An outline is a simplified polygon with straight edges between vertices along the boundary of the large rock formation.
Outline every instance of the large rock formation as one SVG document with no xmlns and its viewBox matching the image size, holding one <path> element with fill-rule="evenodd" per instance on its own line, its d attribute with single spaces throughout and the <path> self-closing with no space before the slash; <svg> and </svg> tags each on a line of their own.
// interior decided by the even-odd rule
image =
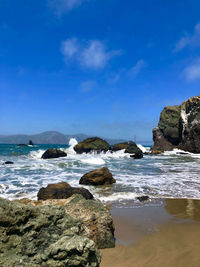
<svg viewBox="0 0 200 267">
<path fill-rule="evenodd" d="M 81 226 L 81 232 L 82 234 L 95 242 L 98 248 L 110 248 L 115 246 L 114 233 L 114 227 L 112 218 L 109 211 L 107 207 L 103 205 L 100 201 L 94 200 L 87 200 L 81 195 L 74 195 L 67 199 L 61 199 L 57 200 L 53 199 L 42 201 L 34 201 L 27 199 L 21 199 L 16 201 L 25 204 L 30 204 L 38 206 L 43 205 L 56 205 L 63 206 L 67 214 L 80 221 Z"/>
<path fill-rule="evenodd" d="M 82 176 L 79 182 L 79 184 L 90 185 L 107 185 L 115 183 L 116 181 L 113 177 L 108 168 L 104 167 L 102 167 L 102 168 L 91 171 L 87 173 Z"/>
<path fill-rule="evenodd" d="M 49 159 L 53 158 L 66 157 L 67 155 L 65 152 L 59 149 L 49 149 L 45 151 L 42 156 L 42 159 Z"/>
<path fill-rule="evenodd" d="M 88 138 L 81 142 L 77 144 L 74 148 L 75 151 L 79 154 L 84 153 L 88 153 L 94 151 L 98 153 L 103 152 L 101 151 L 105 152 L 108 151 L 110 147 L 108 143 L 104 140 L 100 138 L 96 137 L 91 137 L 93 138 Z"/>
<path fill-rule="evenodd" d="M 80 187 L 80 188 L 71 187 L 68 183 L 64 182 L 59 182 L 61 183 L 53 184 L 49 184 L 46 188 L 42 187 L 37 194 L 38 200 L 57 199 L 66 199 L 70 197 L 75 194 L 80 194 L 86 199 L 93 199 L 93 195 L 87 189 L 83 188 Z"/>
<path fill-rule="evenodd" d="M 177 148 L 185 150 L 194 153 L 200 153 L 200 96 L 196 96 L 188 99 L 187 101 L 182 103 L 182 105 L 178 106 L 169 106 L 165 107 L 161 113 L 159 122 L 157 127 L 153 130 L 153 135 L 154 145 L 152 148 L 152 152 L 158 151 L 162 152 L 168 150 L 172 150 L 173 148 Z"/>
<path fill-rule="evenodd" d="M 37 267 L 42 266 L 42 267 L 81 266 L 85 266 L 92 267 L 99 266 L 100 260 L 100 255 L 95 246 L 94 242 L 81 234 L 81 224 L 75 219 L 68 215 L 63 207 L 48 205 L 37 207 L 30 205 L 23 205 L 19 203 L 15 203 L 4 199 L 0 199 L 0 266 L 9 267 L 13 266 L 20 267 Z"/>
<path fill-rule="evenodd" d="M 132 158 L 133 157 L 138 159 L 143 157 L 143 153 L 139 147 L 137 146 L 135 142 L 131 141 L 127 142 L 125 142 L 117 144 L 114 145 L 112 149 L 112 151 L 115 151 L 113 152 L 120 150 L 125 149 L 125 153 L 133 154 Z"/>
</svg>

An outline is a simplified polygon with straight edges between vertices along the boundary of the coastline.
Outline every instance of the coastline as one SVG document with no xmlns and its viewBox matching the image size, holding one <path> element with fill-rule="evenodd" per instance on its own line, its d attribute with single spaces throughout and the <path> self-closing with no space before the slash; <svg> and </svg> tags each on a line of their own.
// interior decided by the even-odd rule
<svg viewBox="0 0 200 267">
<path fill-rule="evenodd" d="M 199 266 L 199 262 L 200 258 L 199 253 L 200 242 L 199 238 L 200 230 L 200 200 L 182 199 L 155 199 L 148 203 L 135 204 L 133 203 L 124 207 L 112 207 L 111 212 L 115 227 L 116 247 L 112 249 L 107 249 L 101 250 L 102 258 L 101 267 L 112 266 L 121 266 L 126 267 L 135 266 L 139 267 L 146 266 L 150 266 L 154 267 L 161 266 L 191 266 L 195 267 Z"/>
</svg>

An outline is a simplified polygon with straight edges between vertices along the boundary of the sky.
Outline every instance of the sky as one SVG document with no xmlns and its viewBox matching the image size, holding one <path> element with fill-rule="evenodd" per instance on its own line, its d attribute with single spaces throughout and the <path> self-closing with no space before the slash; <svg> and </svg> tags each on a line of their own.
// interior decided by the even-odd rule
<svg viewBox="0 0 200 267">
<path fill-rule="evenodd" d="M 101 0 L 0 0 L 0 134 L 33 134 L 51 130 L 59 131 L 66 134 L 82 133 L 113 138 L 134 139 L 147 141 L 152 140 L 152 129 L 157 125 L 161 110 L 167 105 L 178 105 L 190 97 L 200 94 L 200 0 L 192 0 Z"/>
</svg>

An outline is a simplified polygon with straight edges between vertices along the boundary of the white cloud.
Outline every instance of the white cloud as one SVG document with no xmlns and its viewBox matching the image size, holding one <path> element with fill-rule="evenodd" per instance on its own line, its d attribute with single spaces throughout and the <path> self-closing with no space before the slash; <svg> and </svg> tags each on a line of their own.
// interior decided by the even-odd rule
<svg viewBox="0 0 200 267">
<path fill-rule="evenodd" d="M 80 87 L 80 91 L 84 92 L 88 92 L 94 90 L 97 86 L 97 85 L 96 81 L 88 80 L 90 81 L 85 81 L 81 83 Z"/>
<path fill-rule="evenodd" d="M 78 52 L 79 48 L 78 42 L 76 38 L 72 38 L 67 40 L 63 42 L 62 41 L 61 47 L 61 51 L 66 58 L 71 58 Z"/>
<path fill-rule="evenodd" d="M 198 79 L 200 79 L 200 59 L 197 60 L 193 63 L 184 69 L 183 73 L 187 80 L 190 81 L 194 81 Z"/>
<path fill-rule="evenodd" d="M 147 63 L 142 59 L 138 61 L 137 61 L 136 65 L 131 68 L 128 72 L 128 74 L 130 77 L 134 77 L 134 78 L 140 74 L 141 70 L 147 66 Z"/>
<path fill-rule="evenodd" d="M 77 62 L 84 67 L 92 69 L 100 69 L 105 67 L 109 60 L 113 57 L 121 54 L 121 51 L 118 50 L 114 51 L 108 51 L 105 46 L 103 42 L 98 40 L 91 40 L 85 45 L 83 44 L 81 45 L 76 38 L 72 38 L 64 41 L 61 46 L 61 52 L 63 53 L 66 63 L 70 58 L 74 58 Z"/>
<path fill-rule="evenodd" d="M 68 12 L 74 8 L 79 6 L 84 0 L 48 0 L 48 4 L 50 8 L 54 10 L 56 15 L 60 16 L 63 15 L 63 14 Z"/>
<path fill-rule="evenodd" d="M 173 52 L 177 52 L 188 46 L 191 47 L 195 47 L 200 46 L 200 23 L 199 23 L 195 26 L 193 34 L 189 35 L 188 33 L 184 33 L 186 34 L 177 42 L 173 51 Z"/>
</svg>

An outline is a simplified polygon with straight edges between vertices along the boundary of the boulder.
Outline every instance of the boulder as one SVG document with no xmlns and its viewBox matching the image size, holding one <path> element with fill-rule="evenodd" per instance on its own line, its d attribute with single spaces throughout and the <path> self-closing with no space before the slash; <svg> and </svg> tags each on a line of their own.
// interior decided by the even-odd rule
<svg viewBox="0 0 200 267">
<path fill-rule="evenodd" d="M 79 220 L 81 227 L 81 234 L 93 240 L 96 244 L 99 249 L 107 248 L 111 248 L 115 246 L 114 233 L 114 227 L 112 217 L 107 207 L 103 205 L 100 201 L 94 200 L 87 200 L 81 195 L 74 195 L 67 199 L 61 199 L 57 200 L 53 199 L 42 201 L 35 201 L 27 199 L 21 199 L 16 201 L 26 205 L 30 204 L 38 206 L 43 205 L 58 205 L 64 207 L 66 213 L 75 219 Z"/>
<path fill-rule="evenodd" d="M 96 137 L 91 137 L 93 138 L 88 138 L 77 144 L 74 148 L 75 152 L 79 154 L 84 153 L 88 153 L 94 151 L 98 153 L 103 152 L 101 151 L 105 152 L 109 150 L 110 148 L 109 144 L 104 140 L 100 138 Z"/>
<path fill-rule="evenodd" d="M 137 197 L 137 201 L 138 199 L 141 203 L 142 202 L 149 200 L 149 196 L 144 196 L 146 195 Z"/>
<path fill-rule="evenodd" d="M 190 98 L 185 102 L 184 102 L 179 106 L 169 106 L 164 108 L 160 115 L 160 120 L 157 127 L 153 130 L 153 134 L 154 146 L 152 147 L 152 151 L 161 151 L 172 150 L 175 148 L 177 148 L 194 153 L 200 153 L 200 95 L 195 97 Z"/>
<path fill-rule="evenodd" d="M 70 197 L 74 194 L 80 194 L 86 199 L 93 199 L 93 195 L 87 189 L 83 188 L 79 188 L 71 187 L 68 183 L 64 182 L 59 182 L 61 183 L 53 184 L 49 184 L 46 188 L 42 187 L 37 194 L 38 200 L 57 199 L 65 199 Z"/>
<path fill-rule="evenodd" d="M 45 151 L 42 156 L 42 159 L 49 159 L 62 157 L 66 157 L 67 155 L 65 152 L 59 149 L 49 149 Z"/>
<path fill-rule="evenodd" d="M 125 149 L 125 153 L 134 154 L 130 156 L 136 159 L 139 159 L 143 157 L 143 153 L 141 149 L 137 146 L 135 142 L 131 141 L 128 142 L 125 142 L 117 144 L 114 145 L 112 149 L 112 151 L 116 151 L 120 150 Z"/>
<path fill-rule="evenodd" d="M 75 219 L 68 215 L 63 207 L 51 205 L 46 205 L 38 207 L 31 205 L 23 205 L 19 203 L 9 201 L 4 199 L 0 199 L 0 252 L 0 266 L 8 267 L 12 266 L 35 267 L 39 266 L 44 267 L 79 266 L 97 267 L 100 263 L 100 255 L 95 246 L 94 242 L 81 234 L 81 224 Z"/>
<path fill-rule="evenodd" d="M 96 185 L 94 186 L 101 185 L 109 185 L 115 183 L 116 181 L 113 177 L 108 168 L 104 167 L 102 167 L 102 168 L 91 171 L 87 173 L 82 176 L 79 182 L 79 184 L 90 185 Z"/>
</svg>

